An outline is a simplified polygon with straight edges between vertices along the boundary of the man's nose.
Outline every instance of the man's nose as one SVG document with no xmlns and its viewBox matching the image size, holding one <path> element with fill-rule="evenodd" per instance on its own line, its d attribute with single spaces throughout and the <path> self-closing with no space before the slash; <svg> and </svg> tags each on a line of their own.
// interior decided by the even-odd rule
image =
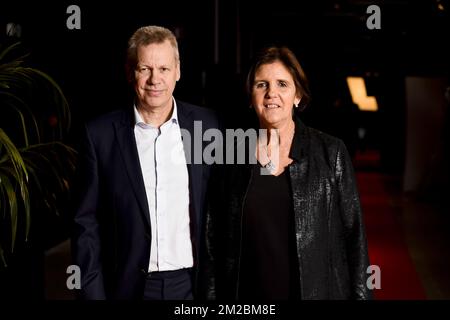
<svg viewBox="0 0 450 320">
<path fill-rule="evenodd" d="M 155 71 L 151 71 L 147 79 L 147 83 L 150 84 L 158 84 L 160 80 L 160 78 L 157 72 Z"/>
</svg>

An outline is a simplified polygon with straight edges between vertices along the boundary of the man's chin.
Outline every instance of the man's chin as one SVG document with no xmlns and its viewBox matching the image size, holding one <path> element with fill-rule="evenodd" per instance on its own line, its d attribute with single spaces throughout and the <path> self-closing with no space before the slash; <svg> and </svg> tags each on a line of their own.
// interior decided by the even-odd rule
<svg viewBox="0 0 450 320">
<path fill-rule="evenodd" d="M 141 105 L 146 107 L 147 108 L 152 109 L 163 108 L 169 106 L 170 108 L 171 104 L 171 100 L 164 97 L 154 97 L 148 98 L 148 97 L 142 101 Z"/>
</svg>

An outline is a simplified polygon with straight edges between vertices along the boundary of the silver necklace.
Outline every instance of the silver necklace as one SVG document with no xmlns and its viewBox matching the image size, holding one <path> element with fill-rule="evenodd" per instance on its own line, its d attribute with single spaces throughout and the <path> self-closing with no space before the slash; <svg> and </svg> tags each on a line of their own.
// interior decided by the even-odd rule
<svg viewBox="0 0 450 320">
<path fill-rule="evenodd" d="M 266 156 L 269 160 L 269 162 L 264 165 L 261 166 L 270 172 L 270 173 L 274 173 L 276 171 L 276 167 L 272 160 L 269 156 L 268 149 L 266 145 L 263 145 L 265 146 L 261 146 L 265 149 Z M 291 137 L 291 145 L 295 132 L 295 126 L 294 129 L 292 133 L 290 139 Z"/>
</svg>

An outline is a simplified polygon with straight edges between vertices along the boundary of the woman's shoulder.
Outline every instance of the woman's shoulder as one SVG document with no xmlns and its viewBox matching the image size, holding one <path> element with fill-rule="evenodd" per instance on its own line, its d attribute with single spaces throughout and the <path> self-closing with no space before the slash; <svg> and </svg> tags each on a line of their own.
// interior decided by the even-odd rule
<svg viewBox="0 0 450 320">
<path fill-rule="evenodd" d="M 342 140 L 337 137 L 334 136 L 324 132 L 318 129 L 310 127 L 305 127 L 308 132 L 311 140 L 314 140 L 323 144 L 327 146 L 333 147 L 334 146 L 340 146 L 343 142 Z"/>
<path fill-rule="evenodd" d="M 324 132 L 318 129 L 310 127 L 305 127 L 306 134 L 305 135 L 308 139 L 309 145 L 309 149 L 311 153 L 320 154 L 325 154 L 329 159 L 335 160 L 338 154 L 346 153 L 346 147 L 343 141 L 339 138 Z"/>
</svg>

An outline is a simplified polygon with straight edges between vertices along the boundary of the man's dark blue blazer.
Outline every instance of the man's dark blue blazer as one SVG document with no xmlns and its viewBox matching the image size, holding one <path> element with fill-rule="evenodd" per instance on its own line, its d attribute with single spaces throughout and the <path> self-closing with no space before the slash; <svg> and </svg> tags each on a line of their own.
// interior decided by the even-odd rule
<svg viewBox="0 0 450 320">
<path fill-rule="evenodd" d="M 149 263 L 151 234 L 149 211 L 134 133 L 135 120 L 132 108 L 125 110 L 117 111 L 100 117 L 87 123 L 84 128 L 79 149 L 80 155 L 75 196 L 74 229 L 72 246 L 74 262 L 81 268 L 81 297 L 85 299 L 141 299 L 143 294 L 145 278 Z M 185 103 L 177 100 L 178 119 L 180 127 L 189 131 L 192 139 L 190 144 L 183 141 L 186 154 L 191 153 L 191 164 L 187 164 L 189 180 L 191 238 L 193 246 L 194 264 L 194 298 L 196 293 L 202 259 L 204 247 L 205 203 L 211 166 L 204 164 L 194 164 L 194 121 L 202 121 L 202 132 L 210 128 L 218 128 L 218 121 L 213 111 Z M 206 144 L 202 141 L 202 151 Z"/>
</svg>

